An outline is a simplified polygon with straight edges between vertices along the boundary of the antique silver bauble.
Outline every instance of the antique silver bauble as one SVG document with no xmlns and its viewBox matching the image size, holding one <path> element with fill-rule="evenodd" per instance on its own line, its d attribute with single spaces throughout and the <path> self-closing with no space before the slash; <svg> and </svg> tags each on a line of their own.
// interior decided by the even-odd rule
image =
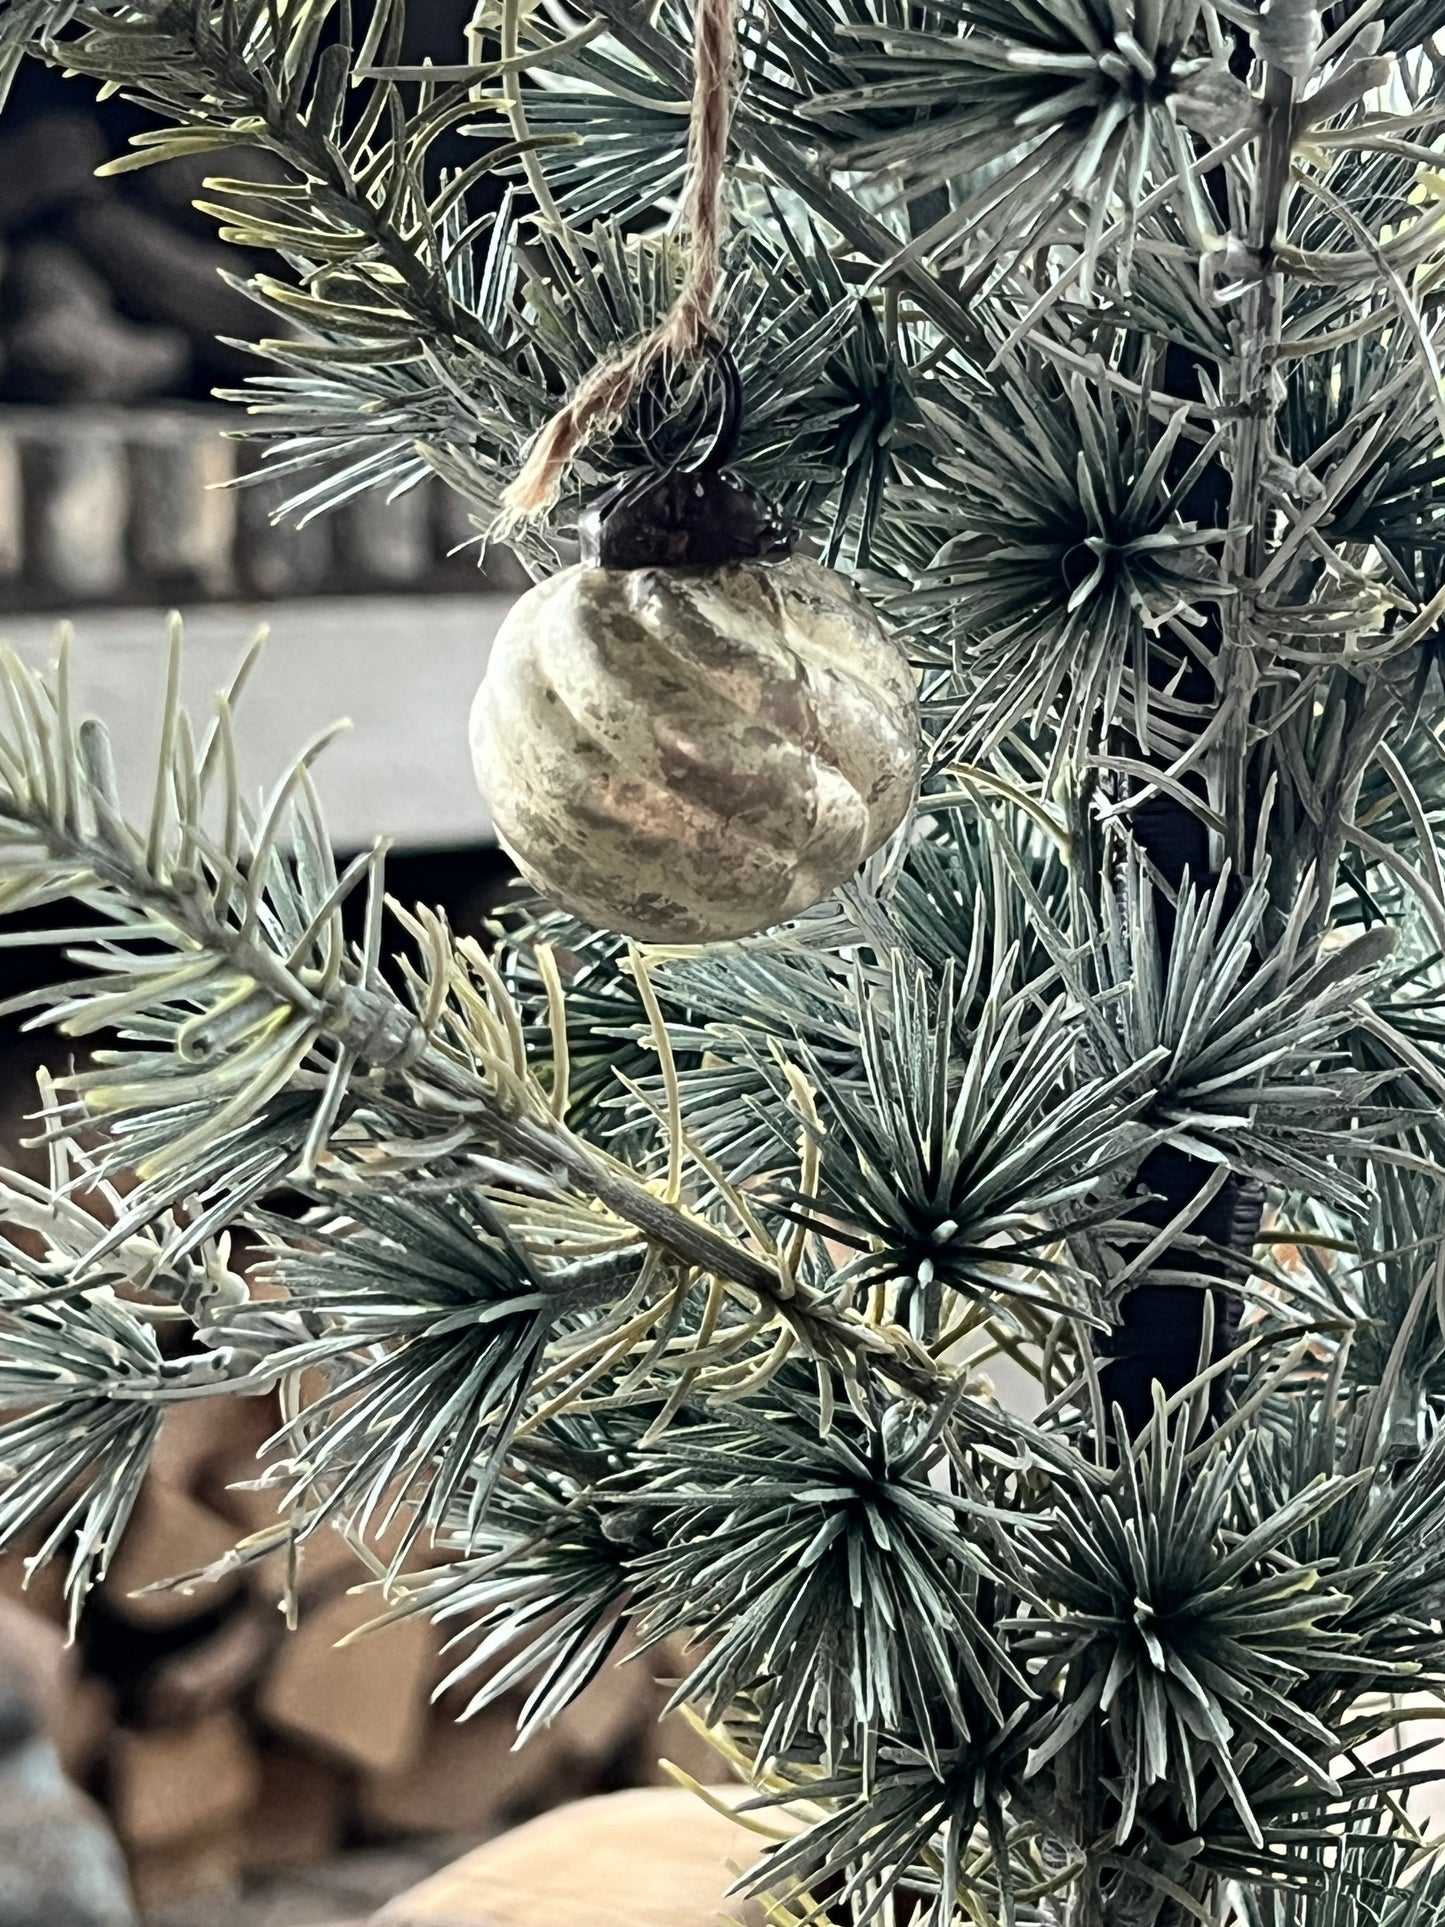
<svg viewBox="0 0 1445 1927">
<path fill-rule="evenodd" d="M 904 653 L 844 576 L 797 556 L 714 567 L 569 567 L 531 590 L 512 608 L 499 633 L 470 718 L 474 767 L 501 841 L 539 892 L 597 926 L 652 942 L 689 943 L 736 938 L 802 913 L 847 879 L 905 818 L 917 779 L 920 737 L 914 677 Z"/>
</svg>

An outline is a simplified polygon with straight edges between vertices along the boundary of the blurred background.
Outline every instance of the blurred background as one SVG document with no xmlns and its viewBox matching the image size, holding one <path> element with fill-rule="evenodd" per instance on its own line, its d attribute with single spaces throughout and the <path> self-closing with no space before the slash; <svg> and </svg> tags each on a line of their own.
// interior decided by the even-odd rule
<svg viewBox="0 0 1445 1927">
<path fill-rule="evenodd" d="M 155 741 L 169 607 L 185 613 L 188 693 L 202 711 L 261 622 L 272 636 L 240 715 L 248 781 L 259 790 L 313 733 L 343 715 L 354 725 L 320 770 L 334 840 L 344 857 L 391 833 L 393 892 L 444 906 L 458 928 L 477 931 L 510 882 L 470 777 L 465 718 L 496 624 L 522 581 L 508 557 L 486 555 L 459 502 L 435 484 L 390 501 L 369 495 L 304 528 L 274 524 L 276 486 L 224 487 L 255 468 L 255 451 L 224 436 L 236 414 L 209 396 L 260 365 L 233 345 L 275 325 L 221 277 L 250 267 L 191 206 L 210 163 L 175 163 L 98 182 L 94 171 L 146 123 L 131 107 L 29 64 L 0 123 L 0 636 L 33 660 L 53 653 L 59 617 L 75 621 L 78 703 L 109 722 L 130 796 L 139 801 Z M 459 1727 L 463 1695 L 432 1696 L 449 1665 L 432 1630 L 413 1621 L 355 1649 L 335 1642 L 376 1613 L 378 1600 L 349 1590 L 370 1576 L 339 1537 L 313 1547 L 302 1570 L 300 1631 L 284 1633 L 275 1560 L 217 1586 L 135 1596 L 148 1583 L 204 1564 L 275 1517 L 271 1496 L 251 1489 L 257 1449 L 278 1421 L 272 1400 L 186 1407 L 167 1420 L 156 1464 L 122 1558 L 89 1606 L 75 1647 L 65 1646 L 59 1560 L 25 1581 L 25 1545 L 0 1556 L 0 1888 L 47 1854 L 74 1855 L 86 1811 L 58 1786 L 49 1806 L 19 1784 L 47 1745 L 118 1833 L 145 1920 L 173 1927 L 347 1927 L 460 1847 L 568 1797 L 656 1779 L 658 1750 L 706 1770 L 685 1727 L 653 1728 L 667 1655 L 605 1675 L 551 1735 L 519 1756 L 510 1752 L 517 1697 Z M 0 1152 L 38 1174 L 35 1151 L 23 1148 L 38 1063 L 62 1064 L 66 1046 L 7 1024 L 0 1035 Z M 410 59 L 457 46 L 465 0 L 412 0 Z M 54 967 L 45 955 L 0 948 L 0 996 L 24 990 Z M 265 166 L 263 156 L 226 156 L 224 172 Z"/>
<path fill-rule="evenodd" d="M 26 656 L 53 653 L 59 619 L 75 622 L 82 697 L 107 718 L 136 791 L 153 742 L 168 609 L 185 613 L 189 694 L 204 709 L 262 622 L 273 638 L 240 717 L 248 780 L 259 789 L 313 733 L 346 716 L 353 730 L 323 766 L 334 841 L 348 854 L 387 833 L 428 894 L 484 911 L 507 880 L 469 771 L 465 718 L 497 621 L 526 579 L 506 550 L 488 550 L 459 497 L 431 479 L 392 500 L 375 491 L 307 524 L 275 519 L 287 485 L 261 471 L 261 444 L 232 438 L 243 413 L 212 395 L 267 367 L 244 344 L 283 326 L 227 280 L 275 264 L 217 240 L 214 221 L 192 207 L 207 173 L 262 174 L 275 166 L 260 150 L 230 149 L 99 180 L 95 172 L 150 123 L 136 107 L 27 61 L 0 121 L 0 615 L 7 638 Z M 459 52 L 467 0 L 410 0 L 404 60 Z M 476 143 L 454 132 L 440 166 L 474 157 Z"/>
</svg>

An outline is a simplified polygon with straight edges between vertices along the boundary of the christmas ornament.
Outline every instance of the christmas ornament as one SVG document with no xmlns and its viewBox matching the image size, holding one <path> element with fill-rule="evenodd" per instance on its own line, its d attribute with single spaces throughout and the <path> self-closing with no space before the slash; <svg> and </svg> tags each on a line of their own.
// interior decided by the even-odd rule
<svg viewBox="0 0 1445 1927">
<path fill-rule="evenodd" d="M 905 656 L 844 577 L 805 558 L 774 554 L 703 566 L 607 567 L 593 556 L 533 589 L 512 609 L 499 634 L 472 715 L 473 761 L 501 840 L 528 879 L 550 899 L 602 926 L 651 941 L 696 942 L 737 937 L 800 913 L 846 879 L 903 819 L 913 795 L 919 740 L 913 677 Z M 638 541 L 637 498 L 623 494 L 612 511 L 628 518 L 628 547 Z M 606 517 L 597 535 L 606 553 Z"/>
<path fill-rule="evenodd" d="M 648 941 L 691 943 L 740 937 L 803 912 L 847 879 L 905 818 L 916 784 L 920 736 L 914 679 L 905 654 L 844 576 L 792 553 L 789 535 L 771 506 L 727 467 L 738 442 L 742 398 L 734 361 L 709 324 L 718 275 L 727 74 L 732 52 L 730 0 L 698 0 L 690 207 L 693 261 L 678 302 L 662 327 L 621 361 L 593 372 L 539 437 L 506 502 L 517 518 L 545 511 L 576 448 L 634 403 L 651 467 L 624 478 L 582 519 L 581 561 L 523 595 L 500 628 L 471 716 L 473 764 L 500 841 L 543 895 L 598 925 Z M 695 375 L 682 406 L 669 376 L 692 362 Z"/>
</svg>

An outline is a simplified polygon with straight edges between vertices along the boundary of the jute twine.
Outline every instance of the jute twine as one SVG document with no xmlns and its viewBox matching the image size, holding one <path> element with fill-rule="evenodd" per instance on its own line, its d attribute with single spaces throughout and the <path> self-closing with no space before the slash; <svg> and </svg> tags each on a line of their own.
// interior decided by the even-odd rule
<svg viewBox="0 0 1445 1927">
<path fill-rule="evenodd" d="M 538 434 L 523 466 L 502 497 L 502 528 L 539 518 L 555 503 L 570 460 L 591 437 L 614 426 L 623 416 L 644 374 L 662 356 L 686 361 L 711 338 L 713 312 L 720 281 L 725 216 L 722 192 L 737 51 L 733 0 L 696 0 L 694 15 L 694 85 L 689 126 L 688 181 L 682 219 L 688 246 L 688 264 L 683 285 L 669 313 L 651 333 L 619 356 L 597 365 Z"/>
</svg>

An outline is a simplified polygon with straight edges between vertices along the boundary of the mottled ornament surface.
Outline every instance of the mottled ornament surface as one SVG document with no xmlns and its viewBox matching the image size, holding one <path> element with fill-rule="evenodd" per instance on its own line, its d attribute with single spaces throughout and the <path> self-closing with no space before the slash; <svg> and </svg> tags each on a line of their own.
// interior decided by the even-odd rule
<svg viewBox="0 0 1445 1927">
<path fill-rule="evenodd" d="M 740 937 L 801 913 L 849 877 L 904 819 L 917 781 L 920 734 L 914 678 L 905 655 L 847 579 L 809 560 L 793 557 L 706 569 L 572 567 L 536 587 L 518 601 L 498 634 L 470 720 L 474 767 L 503 845 L 532 884 L 554 902 L 602 927 L 653 942 L 698 942 Z"/>
</svg>

